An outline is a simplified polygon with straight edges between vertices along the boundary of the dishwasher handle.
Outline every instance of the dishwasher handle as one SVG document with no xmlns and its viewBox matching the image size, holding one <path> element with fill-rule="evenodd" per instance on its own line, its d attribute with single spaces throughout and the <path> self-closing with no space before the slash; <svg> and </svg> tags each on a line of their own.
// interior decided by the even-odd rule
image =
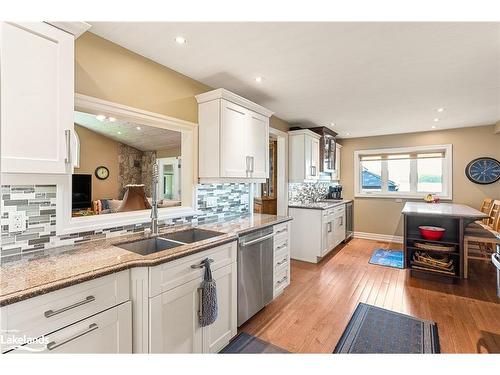
<svg viewBox="0 0 500 375">
<path fill-rule="evenodd" d="M 241 246 L 243 247 L 251 245 L 264 241 L 273 237 L 274 237 L 275 233 L 271 233 L 269 234 L 247 242 L 241 242 L 240 245 Z"/>
</svg>

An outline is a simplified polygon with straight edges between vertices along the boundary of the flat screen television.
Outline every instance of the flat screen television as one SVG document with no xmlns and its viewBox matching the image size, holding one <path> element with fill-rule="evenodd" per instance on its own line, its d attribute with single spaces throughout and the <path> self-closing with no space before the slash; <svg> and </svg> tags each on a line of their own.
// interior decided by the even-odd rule
<svg viewBox="0 0 500 375">
<path fill-rule="evenodd" d="M 92 186 L 91 188 L 92 175 L 88 174 L 72 174 L 72 210 L 91 208 L 92 203 L 91 199 L 92 195 Z"/>
</svg>

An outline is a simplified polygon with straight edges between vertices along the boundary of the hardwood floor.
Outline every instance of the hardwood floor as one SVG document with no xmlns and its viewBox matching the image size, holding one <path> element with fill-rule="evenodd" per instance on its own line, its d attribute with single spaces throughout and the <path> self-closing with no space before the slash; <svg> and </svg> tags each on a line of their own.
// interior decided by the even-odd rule
<svg viewBox="0 0 500 375">
<path fill-rule="evenodd" d="M 331 353 L 345 328 L 358 302 L 364 302 L 424 319 L 432 320 L 437 323 L 442 353 L 500 353 L 500 300 L 496 295 L 496 274 L 494 266 L 489 262 L 471 261 L 469 279 L 453 285 L 408 277 L 408 271 L 368 264 L 373 248 L 401 248 L 402 244 L 392 244 L 360 239 L 354 239 L 328 256 L 318 265 L 292 260 L 291 284 L 283 294 L 241 327 L 244 331 L 292 352 L 311 353 Z"/>
</svg>

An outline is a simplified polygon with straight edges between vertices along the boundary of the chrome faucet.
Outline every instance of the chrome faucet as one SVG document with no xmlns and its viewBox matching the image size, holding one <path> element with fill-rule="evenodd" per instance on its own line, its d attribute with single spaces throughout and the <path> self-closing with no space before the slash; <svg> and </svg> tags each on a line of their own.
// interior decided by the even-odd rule
<svg viewBox="0 0 500 375">
<path fill-rule="evenodd" d="M 158 235 L 158 193 L 159 171 L 159 167 L 157 161 L 153 165 L 152 188 L 152 202 L 151 207 L 151 233 L 154 235 Z"/>
</svg>

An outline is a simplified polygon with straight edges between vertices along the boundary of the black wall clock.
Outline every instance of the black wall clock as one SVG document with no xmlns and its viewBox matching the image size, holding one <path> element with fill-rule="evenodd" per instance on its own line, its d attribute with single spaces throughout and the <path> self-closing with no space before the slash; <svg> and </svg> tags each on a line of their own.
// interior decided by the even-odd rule
<svg viewBox="0 0 500 375">
<path fill-rule="evenodd" d="M 479 184 L 490 184 L 500 180 L 500 162 L 494 158 L 486 157 L 483 157 L 472 160 L 465 168 L 465 173 L 468 179 L 473 182 Z"/>
<path fill-rule="evenodd" d="M 104 166 L 98 166 L 95 171 L 95 175 L 98 179 L 103 180 L 107 179 L 109 176 L 109 169 Z"/>
</svg>

